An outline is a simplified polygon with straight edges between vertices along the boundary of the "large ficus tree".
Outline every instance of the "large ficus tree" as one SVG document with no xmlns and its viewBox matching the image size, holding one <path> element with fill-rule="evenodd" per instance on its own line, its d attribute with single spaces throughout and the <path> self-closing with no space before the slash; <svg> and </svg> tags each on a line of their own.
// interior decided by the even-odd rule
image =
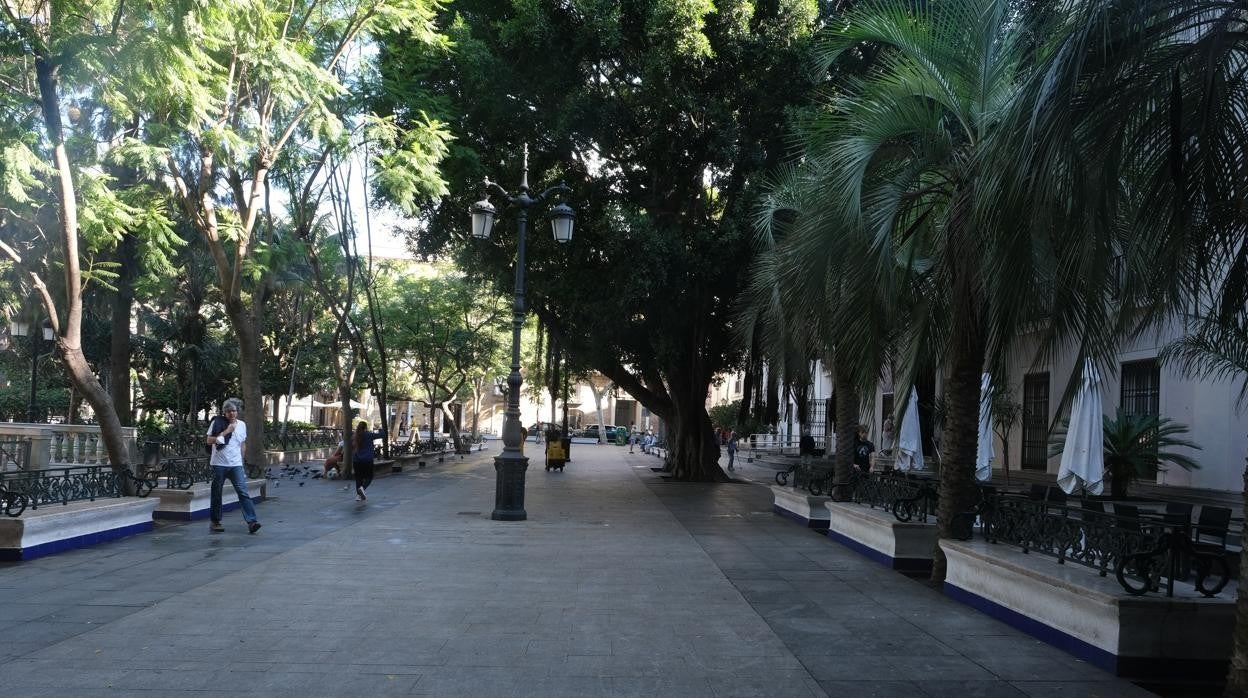
<svg viewBox="0 0 1248 698">
<path fill-rule="evenodd" d="M 597 0 L 572 4 L 469 0 L 456 4 L 447 31 L 457 50 L 447 67 L 412 66 L 400 43 L 389 47 L 383 65 L 396 90 L 420 67 L 420 80 L 444 95 L 457 143 L 447 164 L 453 194 L 432 214 L 429 228 L 420 233 L 422 245 L 463 234 L 469 202 L 481 198 L 481 180 L 487 176 L 513 188 L 519 181 L 523 143 L 530 145 L 530 180 L 537 190 L 566 178 L 579 216 L 573 243 L 559 249 L 551 239 L 542 209 L 531 212 L 527 305 L 577 363 L 594 367 L 668 423 L 674 477 L 701 481 L 724 477 L 704 403 L 712 376 L 739 363 L 741 353 L 732 340 L 729 311 L 750 253 L 748 213 L 759 173 L 784 159 L 786 110 L 806 96 L 808 45 L 820 16 L 815 0 L 741 1 L 653 0 L 631 3 Z M 510 290 L 516 224 L 504 209 L 493 243 L 462 249 L 467 267 L 494 279 L 500 291 Z"/>
</svg>

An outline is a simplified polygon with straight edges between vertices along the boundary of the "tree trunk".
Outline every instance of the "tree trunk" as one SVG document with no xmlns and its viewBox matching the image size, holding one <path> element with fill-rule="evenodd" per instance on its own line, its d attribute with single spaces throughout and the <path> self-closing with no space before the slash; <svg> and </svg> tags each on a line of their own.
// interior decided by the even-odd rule
<svg viewBox="0 0 1248 698">
<path fill-rule="evenodd" d="M 265 444 L 264 440 L 266 416 L 263 410 L 263 396 L 260 385 L 259 356 L 259 322 L 254 319 L 239 299 L 231 299 L 225 303 L 226 311 L 238 339 L 240 378 L 240 391 L 246 415 L 251 416 L 244 420 L 248 431 L 244 457 L 246 462 L 260 466 L 265 465 Z"/>
<path fill-rule="evenodd" d="M 778 423 L 780 410 L 779 389 L 779 379 L 778 372 L 770 365 L 767 370 L 765 408 L 762 420 L 765 425 L 774 426 Z"/>
<path fill-rule="evenodd" d="M 671 455 L 670 461 L 672 478 L 683 481 L 706 482 L 725 482 L 729 479 L 719 465 L 720 451 L 709 416 L 705 408 L 706 395 L 705 386 L 700 394 L 695 390 L 681 386 L 673 386 L 671 390 L 674 408 L 669 431 L 670 437 L 668 443 Z"/>
<path fill-rule="evenodd" d="M 955 530 L 955 516 L 972 508 L 976 498 L 975 466 L 978 441 L 978 423 L 982 369 L 984 361 L 984 343 L 977 317 L 965 322 L 954 322 L 944 387 L 946 413 L 943 432 L 944 456 L 941 463 L 939 508 L 937 518 L 939 539 L 953 538 Z M 944 582 L 947 562 L 937 543 L 933 559 L 932 582 Z"/>
<path fill-rule="evenodd" d="M 114 470 L 129 470 L 129 456 L 122 434 L 120 422 L 110 397 L 92 371 L 81 350 L 82 290 L 78 243 L 78 224 L 76 195 L 68 153 L 65 145 L 58 88 L 59 64 L 44 56 L 37 56 L 35 62 L 41 109 L 49 141 L 53 149 L 53 162 L 56 172 L 56 189 L 60 212 L 60 228 L 66 303 L 64 325 L 58 328 L 57 348 L 66 365 L 71 382 L 84 395 L 95 412 L 111 465 Z M 45 308 L 56 325 L 55 305 L 41 281 L 38 286 L 43 295 Z"/>
<path fill-rule="evenodd" d="M 1248 695 L 1248 585 L 1243 583 L 1243 572 L 1248 569 L 1248 546 L 1243 546 L 1240 555 L 1239 569 L 1240 573 L 1240 583 L 1237 588 L 1236 621 L 1233 636 L 1233 647 L 1226 685 L 1223 695 L 1227 698 L 1237 698 Z M 1248 511 L 1248 458 L 1243 476 L 1243 498 L 1244 511 Z M 1241 540 L 1248 540 L 1248 520 L 1241 527 Z"/>
<path fill-rule="evenodd" d="M 120 423 L 124 426 L 133 426 L 133 414 L 131 405 L 130 362 L 131 358 L 130 331 L 134 293 L 134 281 L 137 264 L 136 236 L 131 232 L 125 232 L 118 247 L 119 274 L 116 283 L 117 293 L 113 296 L 110 347 L 110 373 L 112 377 L 109 392 Z"/>
<path fill-rule="evenodd" d="M 350 402 L 351 398 L 350 389 L 354 373 L 354 368 L 349 373 L 348 379 L 339 383 L 339 400 L 343 417 L 341 421 L 341 426 L 343 433 L 343 460 L 340 466 L 341 476 L 345 479 L 353 476 L 354 444 Z"/>
<path fill-rule="evenodd" d="M 599 444 L 605 443 L 605 433 L 603 427 L 605 427 L 604 417 L 602 407 L 602 402 L 603 398 L 610 389 L 610 383 L 600 391 L 591 380 L 589 386 L 595 402 L 595 410 L 599 426 Z"/>
<path fill-rule="evenodd" d="M 1002 439 L 1003 453 L 1003 466 L 1004 480 L 1007 487 L 1010 485 L 1010 443 L 1009 441 L 1010 431 L 1006 431 Z"/>
<path fill-rule="evenodd" d="M 854 450 L 856 431 L 858 423 L 858 400 L 852 377 L 848 373 L 842 363 L 834 357 L 832 365 L 836 395 L 835 410 L 836 431 L 835 480 L 839 483 L 844 483 L 849 481 L 854 463 Z"/>
<path fill-rule="evenodd" d="M 754 330 L 749 354 L 743 376 L 741 399 L 736 420 L 738 425 L 744 424 L 749 421 L 751 405 L 756 377 L 754 369 L 755 365 L 755 360 L 760 344 L 759 330 L 757 325 Z"/>
</svg>

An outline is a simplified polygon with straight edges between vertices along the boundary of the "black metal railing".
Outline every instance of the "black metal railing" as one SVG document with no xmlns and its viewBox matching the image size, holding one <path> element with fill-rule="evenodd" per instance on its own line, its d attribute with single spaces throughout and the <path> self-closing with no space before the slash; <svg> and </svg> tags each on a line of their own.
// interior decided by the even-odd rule
<svg viewBox="0 0 1248 698">
<path fill-rule="evenodd" d="M 210 483 L 212 479 L 213 471 L 207 456 L 185 456 L 166 459 L 162 459 L 158 469 L 150 471 L 145 474 L 145 478 L 164 478 L 164 488 L 169 489 L 189 489 L 199 482 Z"/>
<path fill-rule="evenodd" d="M 807 457 L 803 457 L 793 462 L 787 470 L 777 472 L 774 479 L 778 485 L 785 486 L 791 481 L 794 488 L 807 490 L 812 496 L 819 496 L 831 491 L 835 484 L 835 471 L 832 463 Z"/>
<path fill-rule="evenodd" d="M 265 449 L 285 451 L 331 447 L 337 445 L 341 438 L 340 430 L 330 427 L 303 428 L 297 427 L 289 427 L 284 435 L 280 432 L 280 426 L 268 425 L 265 430 Z M 207 426 L 203 431 L 182 429 L 158 436 L 151 439 L 160 442 L 160 453 L 163 458 L 177 458 L 208 455 L 205 439 Z"/>
<path fill-rule="evenodd" d="M 939 480 L 907 476 L 898 472 L 886 473 L 864 473 L 853 468 L 849 489 L 853 492 L 849 500 L 892 513 L 897 520 L 904 522 L 925 522 L 936 515 L 939 496 Z"/>
<path fill-rule="evenodd" d="M 330 427 L 288 427 L 283 434 L 280 425 L 269 425 L 265 430 L 265 450 L 280 450 L 284 451 L 330 447 L 335 446 L 341 439 L 341 430 Z"/>
<path fill-rule="evenodd" d="M 28 507 L 33 510 L 49 504 L 67 504 L 74 501 L 91 501 L 102 498 L 119 498 L 125 496 L 128 484 L 139 496 L 145 496 L 151 492 L 150 482 L 142 478 L 137 478 L 125 471 L 115 471 L 109 466 L 73 466 L 30 471 L 0 473 L 0 504 L 8 516 L 18 516 Z"/>
<path fill-rule="evenodd" d="M 1054 558 L 1060 565 L 1069 562 L 1095 569 L 1101 577 L 1113 573 L 1125 590 L 1136 595 L 1160 590 L 1161 580 L 1166 579 L 1167 595 L 1173 596 L 1174 582 L 1192 580 L 1196 590 L 1206 596 L 1217 595 L 1228 582 L 1229 572 L 1223 553 L 1199 549 L 1191 543 L 1191 523 L 1141 516 L 1125 516 L 1009 495 L 990 495 L 980 513 L 984 539 L 991 543 L 1012 545 L 1027 553 L 1033 552 Z"/>
</svg>

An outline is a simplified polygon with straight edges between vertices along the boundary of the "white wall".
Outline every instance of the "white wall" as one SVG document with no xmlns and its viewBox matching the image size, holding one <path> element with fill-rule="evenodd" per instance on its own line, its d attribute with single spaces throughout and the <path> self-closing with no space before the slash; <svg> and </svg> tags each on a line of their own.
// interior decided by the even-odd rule
<svg viewBox="0 0 1248 698">
<path fill-rule="evenodd" d="M 1160 484 L 1231 491 L 1241 491 L 1244 459 L 1248 452 L 1248 414 L 1236 413 L 1235 406 L 1237 388 L 1233 383 L 1210 381 L 1191 381 L 1163 364 L 1160 370 L 1159 413 L 1188 427 L 1191 431 L 1185 437 L 1201 446 L 1201 450 L 1184 450 L 1202 466 L 1200 470 L 1189 472 L 1174 466 L 1161 473 L 1156 481 Z M 1076 348 L 1071 346 L 1056 354 L 1053 360 L 1035 366 L 1031 363 L 1039 338 L 1031 336 L 1024 338 L 1021 349 L 1010 361 L 1010 379 L 1014 401 L 1023 402 L 1023 374 L 1048 370 L 1050 377 L 1049 422 L 1053 421 L 1074 368 Z M 1102 405 L 1104 414 L 1111 417 L 1116 414 L 1120 401 L 1121 363 L 1156 358 L 1164 346 L 1179 334 L 1177 327 L 1137 338 L 1118 353 L 1116 364 L 1111 370 L 1102 369 Z M 1022 431 L 1021 421 L 1011 434 L 1011 468 L 1018 469 L 1021 463 Z M 1048 460 L 1048 472 L 1056 473 L 1060 463 L 1060 455 Z M 998 442 L 993 466 L 1001 468 L 1001 448 Z"/>
</svg>

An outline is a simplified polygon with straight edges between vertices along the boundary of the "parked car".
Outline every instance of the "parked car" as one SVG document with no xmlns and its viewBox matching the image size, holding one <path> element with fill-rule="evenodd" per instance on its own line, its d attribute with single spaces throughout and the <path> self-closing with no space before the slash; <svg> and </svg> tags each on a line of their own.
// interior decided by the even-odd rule
<svg viewBox="0 0 1248 698">
<path fill-rule="evenodd" d="M 591 424 L 584 428 L 583 436 L 587 438 L 598 439 L 600 435 L 600 425 L 596 424 Z M 609 442 L 614 439 L 617 427 L 613 425 L 608 425 L 601 428 L 601 432 Z"/>
</svg>

